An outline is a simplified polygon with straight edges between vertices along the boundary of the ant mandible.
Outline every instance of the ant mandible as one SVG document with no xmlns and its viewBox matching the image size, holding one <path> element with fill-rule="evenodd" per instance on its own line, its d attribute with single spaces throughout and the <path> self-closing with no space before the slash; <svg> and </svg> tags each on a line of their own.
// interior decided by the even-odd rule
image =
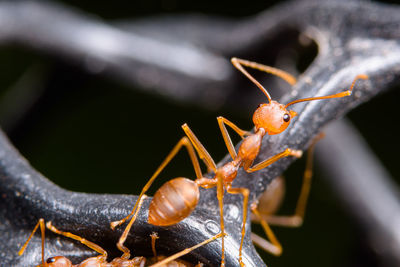
<svg viewBox="0 0 400 267">
<path fill-rule="evenodd" d="M 124 252 L 121 257 L 114 258 L 111 262 L 107 262 L 107 251 L 102 248 L 98 245 L 79 236 L 68 232 L 61 231 L 52 225 L 51 220 L 46 223 L 43 218 L 40 218 L 27 240 L 17 254 L 21 256 L 24 252 L 28 244 L 39 226 L 41 230 L 41 251 L 42 249 L 41 258 L 42 264 L 37 266 L 46 267 L 87 267 L 91 266 L 106 267 L 144 267 L 146 263 L 146 257 L 135 257 L 130 260 L 130 251 L 122 244 L 125 242 L 127 234 L 121 235 L 117 245 L 120 250 Z M 100 255 L 86 259 L 77 265 L 73 265 L 71 261 L 67 257 L 59 256 L 50 257 L 45 262 L 44 255 L 45 229 L 46 228 L 56 234 L 62 235 L 80 242 L 90 248 L 99 253 Z M 154 258 L 149 260 L 155 262 L 151 267 L 163 267 L 170 266 L 168 263 L 174 266 L 187 267 L 192 265 L 181 260 L 176 261 L 174 260 L 190 252 L 195 249 L 208 243 L 220 237 L 220 234 L 204 241 L 198 245 L 186 249 L 167 258 L 163 256 L 157 256 L 155 249 L 155 240 L 159 237 L 154 233 L 151 235 Z M 146 194 L 139 202 L 138 209 L 133 216 L 136 218 L 143 201 L 146 197 Z M 129 231 L 131 225 L 127 225 L 127 229 L 124 233 Z M 202 267 L 201 262 L 195 267 Z"/>
<path fill-rule="evenodd" d="M 223 197 L 225 189 L 229 194 L 243 194 L 243 214 L 239 260 L 240 265 L 244 266 L 242 259 L 242 250 L 245 232 L 245 223 L 247 219 L 247 211 L 249 192 L 248 188 L 233 188 L 232 183 L 235 178 L 240 167 L 249 173 L 265 168 L 280 159 L 289 156 L 301 157 L 302 151 L 288 148 L 281 152 L 259 163 L 252 165 L 259 152 L 263 137 L 267 134 L 272 135 L 281 133 L 287 128 L 292 118 L 297 116 L 297 112 L 286 109 L 291 105 L 302 102 L 308 101 L 342 97 L 351 95 L 352 90 L 357 79 L 367 79 L 368 75 L 358 75 L 354 80 L 349 90 L 329 96 L 313 97 L 295 100 L 285 105 L 273 100 L 265 88 L 242 67 L 244 66 L 260 70 L 277 76 L 292 84 L 296 84 L 296 79 L 291 75 L 281 70 L 260 64 L 232 57 L 232 64 L 253 82 L 266 95 L 269 103 L 260 104 L 252 116 L 255 127 L 255 133 L 244 131 L 228 120 L 222 117 L 218 117 L 218 122 L 226 146 L 232 158 L 231 161 L 218 168 L 205 148 L 185 123 L 182 127 L 187 136 L 182 138 L 165 159 L 144 187 L 131 213 L 121 220 L 110 223 L 112 229 L 126 221 L 137 209 L 138 201 L 149 188 L 158 175 L 179 151 L 182 146 L 186 146 L 196 174 L 196 181 L 181 177 L 170 180 L 158 189 L 149 205 L 148 223 L 159 226 L 166 226 L 176 224 L 188 216 L 197 205 L 199 197 L 199 186 L 206 189 L 216 187 L 220 213 L 220 223 L 222 238 L 222 247 L 221 266 L 225 266 L 224 247 Z M 225 125 L 229 126 L 244 139 L 240 145 L 237 154 Z M 214 178 L 203 177 L 196 154 L 193 150 L 193 146 L 208 168 L 214 172 Z"/>
</svg>

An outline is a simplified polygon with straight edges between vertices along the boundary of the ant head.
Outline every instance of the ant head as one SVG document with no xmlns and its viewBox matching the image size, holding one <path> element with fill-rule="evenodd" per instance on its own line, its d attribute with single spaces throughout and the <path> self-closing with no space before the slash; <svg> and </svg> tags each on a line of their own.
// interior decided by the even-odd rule
<svg viewBox="0 0 400 267">
<path fill-rule="evenodd" d="M 282 132 L 287 128 L 290 123 L 290 120 L 298 114 L 295 111 L 287 110 L 286 106 L 277 102 L 272 100 L 267 104 L 260 104 L 254 113 L 253 117 L 253 121 L 256 129 L 263 128 L 267 134 L 271 135 L 278 134 Z"/>
<path fill-rule="evenodd" d="M 259 84 L 259 88 L 264 92 L 270 102 L 267 104 L 262 104 L 258 107 L 253 116 L 253 121 L 256 129 L 263 128 L 268 135 L 278 134 L 282 132 L 287 128 L 289 124 L 291 119 L 298 114 L 294 111 L 286 109 L 292 105 L 298 103 L 317 100 L 337 98 L 343 97 L 351 95 L 355 82 L 359 79 L 368 79 L 368 76 L 364 74 L 361 74 L 356 76 L 351 85 L 349 90 L 335 94 L 331 95 L 316 97 L 312 97 L 300 99 L 295 100 L 285 105 L 284 105 L 272 100 L 267 91 Z"/>
<path fill-rule="evenodd" d="M 61 256 L 54 256 L 56 257 L 51 257 L 47 259 L 44 267 L 71 267 L 73 266 L 71 262 L 68 258 Z"/>
</svg>

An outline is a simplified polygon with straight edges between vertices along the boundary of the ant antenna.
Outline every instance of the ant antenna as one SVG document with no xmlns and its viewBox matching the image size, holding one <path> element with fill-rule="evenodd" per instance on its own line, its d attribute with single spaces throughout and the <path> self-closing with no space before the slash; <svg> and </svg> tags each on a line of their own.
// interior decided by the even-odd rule
<svg viewBox="0 0 400 267">
<path fill-rule="evenodd" d="M 364 74 L 361 74 L 356 76 L 351 85 L 349 90 L 335 94 L 326 96 L 317 97 L 313 97 L 295 100 L 287 104 L 285 107 L 286 108 L 291 105 L 301 102 L 316 100 L 326 99 L 333 98 L 338 98 L 348 96 L 350 96 L 352 93 L 353 88 L 355 84 L 358 79 L 362 79 L 364 80 L 368 79 L 368 76 Z"/>
<path fill-rule="evenodd" d="M 150 236 L 152 240 L 152 244 L 151 242 L 152 247 L 153 255 L 156 260 L 157 260 L 158 257 L 157 256 L 156 248 L 155 244 L 157 239 L 159 239 L 159 237 L 157 233 L 155 232 L 153 232 Z"/>
<path fill-rule="evenodd" d="M 265 88 L 252 76 L 243 68 L 242 64 L 256 69 L 260 69 L 262 67 L 254 64 L 262 65 L 257 63 L 256 63 L 233 57 L 232 59 L 231 57 L 231 63 L 249 79 L 267 96 L 269 102 L 270 104 L 272 100 L 269 94 Z M 268 66 L 263 66 L 266 67 Z"/>
</svg>

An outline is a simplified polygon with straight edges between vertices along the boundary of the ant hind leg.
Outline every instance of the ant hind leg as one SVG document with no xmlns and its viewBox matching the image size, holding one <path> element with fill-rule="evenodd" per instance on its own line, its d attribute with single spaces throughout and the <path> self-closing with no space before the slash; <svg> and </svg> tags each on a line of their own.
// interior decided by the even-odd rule
<svg viewBox="0 0 400 267">
<path fill-rule="evenodd" d="M 266 235 L 270 241 L 267 240 L 259 236 L 254 233 L 251 234 L 252 241 L 258 246 L 268 252 L 276 256 L 278 256 L 282 254 L 282 247 L 272 230 L 265 219 L 261 215 L 257 208 L 257 203 L 252 203 L 251 208 L 252 212 L 259 220 L 262 227 Z"/>
<path fill-rule="evenodd" d="M 149 180 L 143 188 L 130 214 L 124 218 L 118 221 L 111 222 L 110 227 L 114 230 L 118 226 L 122 224 L 127 220 L 134 214 L 136 209 L 138 208 L 138 204 L 140 200 L 147 191 L 163 169 L 167 166 L 172 159 L 173 159 L 184 145 L 187 149 L 188 153 L 193 165 L 197 178 L 201 178 L 202 175 L 199 163 L 196 155 L 192 145 L 190 141 L 187 137 L 183 137 L 179 141 L 157 169 Z"/>
<path fill-rule="evenodd" d="M 226 189 L 228 193 L 233 194 L 242 194 L 243 198 L 243 211 L 242 226 L 241 237 L 241 241 L 239 249 L 239 262 L 242 267 L 246 265 L 242 262 L 242 251 L 245 233 L 245 227 L 247 219 L 247 212 L 249 193 L 249 189 L 245 188 L 232 188 L 229 184 Z"/>
</svg>

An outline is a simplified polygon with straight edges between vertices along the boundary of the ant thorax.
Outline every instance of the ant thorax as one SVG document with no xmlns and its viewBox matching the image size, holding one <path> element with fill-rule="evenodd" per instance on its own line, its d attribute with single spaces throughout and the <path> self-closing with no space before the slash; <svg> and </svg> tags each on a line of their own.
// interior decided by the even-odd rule
<svg viewBox="0 0 400 267">
<path fill-rule="evenodd" d="M 241 166 L 243 166 L 245 170 L 246 169 L 250 167 L 257 156 L 259 152 L 261 145 L 262 139 L 266 132 L 263 128 L 259 128 L 255 133 L 245 138 L 240 146 L 238 150 L 238 158 L 242 160 Z"/>
<path fill-rule="evenodd" d="M 285 105 L 281 104 L 276 101 L 272 101 L 267 104 L 260 104 L 254 113 L 253 118 L 253 122 L 257 130 L 261 128 L 265 130 L 267 134 L 271 135 L 278 134 L 284 131 L 288 126 L 290 122 L 291 118 L 292 118 L 298 114 L 293 111 L 286 109 Z"/>
</svg>

